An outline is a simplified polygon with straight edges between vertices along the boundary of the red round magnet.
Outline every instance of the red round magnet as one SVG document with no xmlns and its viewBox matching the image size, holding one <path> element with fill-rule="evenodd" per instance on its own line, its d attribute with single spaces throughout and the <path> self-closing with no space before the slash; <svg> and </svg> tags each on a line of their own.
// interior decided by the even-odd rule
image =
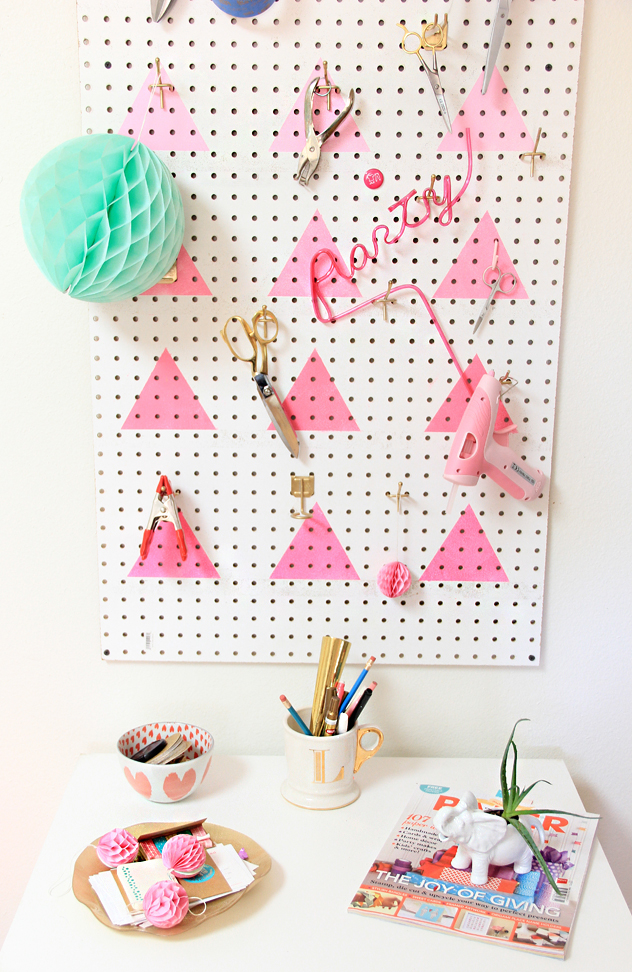
<svg viewBox="0 0 632 972">
<path fill-rule="evenodd" d="M 378 169 L 373 168 L 366 171 L 364 177 L 364 181 L 366 186 L 373 189 L 373 188 L 377 189 L 383 184 L 384 178 L 383 173 Z"/>
</svg>

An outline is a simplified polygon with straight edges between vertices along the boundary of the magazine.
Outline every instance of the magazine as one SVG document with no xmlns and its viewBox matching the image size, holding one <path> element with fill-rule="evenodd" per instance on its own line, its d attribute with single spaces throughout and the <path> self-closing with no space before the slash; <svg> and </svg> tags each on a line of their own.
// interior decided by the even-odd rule
<svg viewBox="0 0 632 972">
<path fill-rule="evenodd" d="M 586 872 L 598 818 L 586 818 L 565 814 L 543 814 L 539 816 L 546 840 L 542 853 L 560 892 L 556 894 L 534 856 L 531 872 L 516 874 L 511 866 L 490 866 L 487 883 L 480 885 L 471 883 L 471 868 L 457 870 L 452 864 L 458 848 L 451 840 L 444 841 L 432 823 L 434 814 L 443 806 L 458 804 L 462 795 L 449 787 L 421 784 L 416 790 L 350 904 L 349 911 L 392 919 L 442 931 L 495 942 L 512 948 L 542 952 L 563 959 Z M 503 806 L 498 799 L 478 799 L 480 810 L 492 810 Z M 521 819 L 528 826 L 530 817 Z"/>
</svg>

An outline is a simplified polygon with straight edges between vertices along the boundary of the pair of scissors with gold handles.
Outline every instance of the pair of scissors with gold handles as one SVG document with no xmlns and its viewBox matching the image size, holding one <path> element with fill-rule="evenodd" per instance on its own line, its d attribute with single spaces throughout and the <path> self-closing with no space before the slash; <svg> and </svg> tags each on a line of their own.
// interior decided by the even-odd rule
<svg viewBox="0 0 632 972">
<path fill-rule="evenodd" d="M 451 123 L 443 88 L 440 82 L 437 61 L 437 50 L 444 50 L 447 46 L 448 22 L 445 14 L 443 24 L 439 26 L 437 14 L 435 15 L 434 22 L 422 24 L 422 34 L 409 31 L 403 23 L 396 25 L 404 30 L 404 36 L 400 44 L 405 53 L 417 55 L 432 87 L 443 120 L 449 133 L 451 133 Z M 432 67 L 428 64 L 420 54 L 422 49 L 432 53 Z M 417 46 L 414 46 L 416 37 Z M 408 38 L 413 38 L 412 42 Z"/>
<path fill-rule="evenodd" d="M 268 358 L 267 345 L 276 340 L 279 328 L 276 316 L 265 306 L 252 317 L 252 327 L 240 316 L 233 316 L 228 319 L 221 331 L 221 336 L 234 357 L 251 364 L 252 374 L 259 396 L 280 438 L 293 456 L 298 459 L 299 445 L 295 432 L 284 411 L 268 375 Z M 230 338 L 226 332 L 232 321 L 240 323 L 252 350 L 251 356 L 241 356 L 236 347 L 237 337 Z M 268 325 L 273 325 L 274 333 L 268 334 Z"/>
</svg>

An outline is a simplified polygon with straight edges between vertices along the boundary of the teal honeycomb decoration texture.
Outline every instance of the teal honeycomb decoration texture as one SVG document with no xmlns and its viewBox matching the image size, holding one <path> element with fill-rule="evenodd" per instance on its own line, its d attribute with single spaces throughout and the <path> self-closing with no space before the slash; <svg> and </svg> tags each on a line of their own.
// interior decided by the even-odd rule
<svg viewBox="0 0 632 972">
<path fill-rule="evenodd" d="M 184 238 L 184 216 L 182 200 L 174 179 L 165 164 L 152 150 L 126 136 L 114 134 L 94 134 L 65 141 L 41 159 L 27 177 L 22 193 L 20 208 L 23 230 L 28 248 L 39 267 L 57 289 L 77 299 L 98 302 L 121 300 L 141 294 L 160 281 L 176 260 Z"/>
</svg>

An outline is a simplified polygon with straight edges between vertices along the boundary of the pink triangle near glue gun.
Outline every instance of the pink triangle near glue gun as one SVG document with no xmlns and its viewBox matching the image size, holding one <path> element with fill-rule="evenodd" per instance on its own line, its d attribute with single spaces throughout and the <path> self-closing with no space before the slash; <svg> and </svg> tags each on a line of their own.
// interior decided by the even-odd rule
<svg viewBox="0 0 632 972">
<path fill-rule="evenodd" d="M 452 443 L 443 477 L 454 485 L 448 506 L 450 509 L 455 490 L 461 486 L 476 486 L 482 473 L 488 476 L 515 499 L 529 501 L 539 496 L 543 488 L 545 477 L 542 472 L 522 462 L 513 450 L 504 443 L 506 436 L 494 432 L 496 417 L 502 385 L 492 372 L 483 374 L 471 397 Z"/>
</svg>

